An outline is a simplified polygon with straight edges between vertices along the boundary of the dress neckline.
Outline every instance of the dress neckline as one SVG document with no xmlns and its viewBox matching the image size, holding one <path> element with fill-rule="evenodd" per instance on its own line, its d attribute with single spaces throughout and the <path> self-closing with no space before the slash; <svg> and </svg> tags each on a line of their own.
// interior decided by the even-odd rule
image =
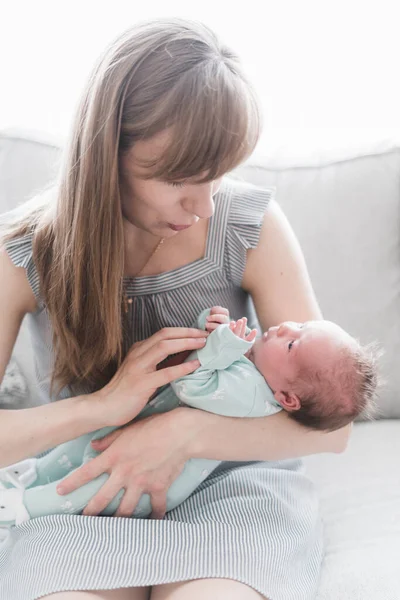
<svg viewBox="0 0 400 600">
<path fill-rule="evenodd" d="M 157 274 L 139 277 L 131 276 L 125 276 L 123 279 L 126 292 L 128 296 L 143 295 L 149 293 L 157 293 L 167 291 L 185 284 L 203 275 L 208 271 L 213 270 L 221 265 L 221 239 L 224 239 L 224 234 L 226 227 L 227 216 L 230 194 L 228 194 L 229 187 L 224 181 L 215 197 L 215 209 L 214 214 L 210 217 L 207 235 L 206 245 L 204 257 L 195 260 L 185 265 Z"/>
</svg>

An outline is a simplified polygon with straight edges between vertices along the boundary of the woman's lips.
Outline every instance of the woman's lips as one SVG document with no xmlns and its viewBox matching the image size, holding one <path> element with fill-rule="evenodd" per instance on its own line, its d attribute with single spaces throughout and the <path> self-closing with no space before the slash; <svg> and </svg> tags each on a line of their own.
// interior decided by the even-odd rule
<svg viewBox="0 0 400 600">
<path fill-rule="evenodd" d="M 172 230 L 177 231 L 181 231 L 190 227 L 191 227 L 191 224 L 187 225 L 175 225 L 168 223 L 168 225 Z"/>
</svg>

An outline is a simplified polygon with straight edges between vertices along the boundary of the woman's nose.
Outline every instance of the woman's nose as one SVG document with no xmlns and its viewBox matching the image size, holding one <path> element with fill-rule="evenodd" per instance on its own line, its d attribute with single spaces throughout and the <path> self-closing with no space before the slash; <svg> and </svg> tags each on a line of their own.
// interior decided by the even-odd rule
<svg viewBox="0 0 400 600">
<path fill-rule="evenodd" d="M 193 203 L 193 213 L 199 217 L 203 219 L 210 218 L 214 213 L 215 206 L 213 198 L 210 194 L 197 199 Z"/>
<path fill-rule="evenodd" d="M 211 217 L 214 213 L 215 206 L 212 191 L 212 187 L 209 183 L 203 186 L 196 186 L 196 189 L 192 192 L 190 197 L 184 202 L 184 207 L 186 211 L 203 219 Z"/>
</svg>

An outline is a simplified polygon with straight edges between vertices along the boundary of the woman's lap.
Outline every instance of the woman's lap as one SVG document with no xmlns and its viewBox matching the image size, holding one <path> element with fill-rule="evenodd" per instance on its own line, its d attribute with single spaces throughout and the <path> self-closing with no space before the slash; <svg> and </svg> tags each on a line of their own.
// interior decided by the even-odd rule
<svg viewBox="0 0 400 600">
<path fill-rule="evenodd" d="M 151 593 L 149 600 L 205 600 L 226 600 L 227 597 L 230 600 L 259 600 L 265 597 L 252 588 L 235 580 L 209 578 L 211 579 L 200 579 L 162 585 L 153 587 Z"/>
<path fill-rule="evenodd" d="M 179 600 L 200 597 L 218 600 L 222 597 L 248 599 L 311 600 L 315 594 L 323 548 L 317 498 L 312 485 L 295 465 L 287 464 L 240 463 L 226 465 L 208 477 L 190 498 L 160 521 L 85 517 L 73 515 L 59 515 L 32 520 L 16 528 L 8 543 L 7 552 L 0 553 L 4 568 L 0 570 L 0 597 L 12 597 L 18 573 L 25 569 L 27 576 L 19 595 L 20 600 L 30 600 L 34 597 L 55 600 Z M 137 599 L 138 586 L 148 585 L 153 594 Z M 56 590 L 81 590 L 90 589 L 91 596 L 78 596 L 74 591 L 56 594 Z M 96 588 L 115 588 L 114 596 L 100 596 Z M 131 591 L 131 595 L 122 597 L 115 594 L 125 584 Z M 77 555 L 89 557 L 85 567 L 75 559 Z M 230 589 L 218 592 L 221 585 Z M 176 560 L 177 554 L 186 560 Z"/>
<path fill-rule="evenodd" d="M 51 594 L 42 598 L 42 600 L 205 600 L 224 600 L 228 598 L 231 600 L 258 600 L 264 597 L 252 588 L 237 581 L 221 578 L 219 579 L 212 578 L 208 579 L 200 579 L 155 586 L 151 588 L 147 587 L 137 588 L 121 588 L 113 590 L 71 591 Z"/>
<path fill-rule="evenodd" d="M 136 588 L 122 588 L 107 590 L 102 590 L 68 591 L 55 593 L 42 597 L 41 600 L 149 600 L 150 588 L 148 587 L 138 587 Z"/>
</svg>

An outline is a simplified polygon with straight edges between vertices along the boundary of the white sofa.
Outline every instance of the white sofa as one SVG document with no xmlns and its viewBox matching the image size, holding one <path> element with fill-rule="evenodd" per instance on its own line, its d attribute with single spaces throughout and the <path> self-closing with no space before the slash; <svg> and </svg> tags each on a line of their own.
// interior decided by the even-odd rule
<svg viewBox="0 0 400 600">
<path fill-rule="evenodd" d="M 326 551 L 317 600 L 400 600 L 400 430 L 398 392 L 400 388 L 400 146 L 395 139 L 377 141 L 327 149 L 300 155 L 282 151 L 264 159 L 256 158 L 238 170 L 238 175 L 260 185 L 276 186 L 278 199 L 297 233 L 305 254 L 313 283 L 325 317 L 337 322 L 363 341 L 378 340 L 386 350 L 381 369 L 387 382 L 380 399 L 380 419 L 374 422 L 356 423 L 348 449 L 342 454 L 317 455 L 306 459 L 307 470 L 320 492 L 322 514 L 325 526 Z M 63 140 L 26 130 L 0 131 L 0 211 L 11 208 L 45 184 L 56 172 Z M 23 324 L 14 352 L 14 357 L 26 378 L 30 392 L 30 404 L 35 405 L 34 372 L 28 334 Z"/>
</svg>

